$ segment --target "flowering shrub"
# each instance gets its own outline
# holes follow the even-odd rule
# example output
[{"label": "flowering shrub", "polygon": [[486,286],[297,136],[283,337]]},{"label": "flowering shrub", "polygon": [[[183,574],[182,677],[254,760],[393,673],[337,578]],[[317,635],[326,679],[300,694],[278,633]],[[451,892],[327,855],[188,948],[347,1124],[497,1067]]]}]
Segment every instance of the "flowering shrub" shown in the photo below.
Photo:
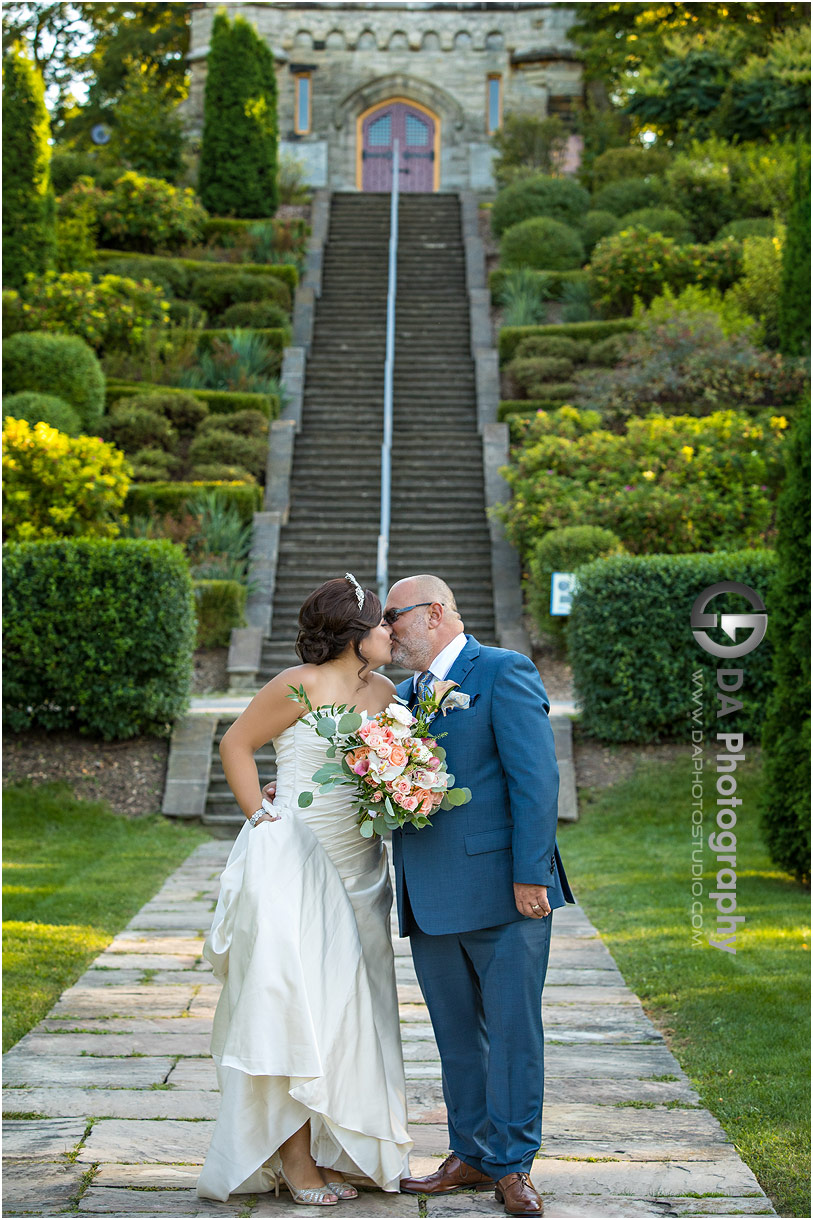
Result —
[{"label": "flowering shrub", "polygon": [[779,317],[782,283],[783,248],[785,241],[785,227],[780,225],[775,236],[749,236],[743,243],[743,277],[726,293],[726,299],[758,319],[761,340],[769,347],[779,346]]},{"label": "flowering shrub", "polygon": [[764,544],[771,524],[771,499],[782,472],[782,446],[789,419],[768,412],[756,420],[729,409],[704,417],[651,415],[644,419],[631,419],[621,434],[599,429],[596,412],[581,412],[569,406],[519,422],[524,435],[505,472],[514,497],[501,511],[509,537],[528,556],[538,539],[548,531],[574,525],[595,525],[612,531],[628,551],[636,555],[655,552],[680,553]]},{"label": "flowering shrub", "polygon": [[116,181],[111,191],[102,193],[97,208],[100,243],[122,249],[149,252],[172,250],[200,240],[207,214],[191,188],[175,188],[162,179],[151,178],[129,171]]},{"label": "flowering shrub", "polygon": [[23,330],[69,332],[83,339],[97,351],[107,348],[135,349],[141,345],[147,328],[165,325],[168,319],[169,308],[161,288],[148,281],[141,282],[115,275],[104,275],[95,283],[88,272],[74,271],[59,275],[51,271],[40,277],[29,277],[21,295],[20,316]]},{"label": "flowering shrub", "polygon": [[593,297],[612,315],[630,313],[636,297],[647,303],[667,287],[678,291],[689,284],[725,289],[735,282],[742,270],[742,248],[733,238],[707,245],[695,244],[680,246],[673,239],[643,228],[631,228],[602,239],[595,248],[590,266],[591,289]]},{"label": "flowering shrub", "polygon": [[577,405],[600,409],[606,421],[626,419],[629,415],[640,415],[655,407],[700,416],[725,406],[748,409],[797,401],[806,385],[807,373],[802,363],[757,349],[747,334],[725,334],[716,313],[698,311],[651,318],[633,335],[620,363],[610,370],[577,372],[575,376]]},{"label": "flowering shrub", "polygon": [[130,480],[130,470],[123,453],[98,438],[88,436],[70,437],[42,422],[31,427],[27,422],[10,417],[4,420],[2,465],[5,493],[4,524],[7,538],[22,541],[88,536],[112,538],[119,533],[117,515],[123,506]]}]

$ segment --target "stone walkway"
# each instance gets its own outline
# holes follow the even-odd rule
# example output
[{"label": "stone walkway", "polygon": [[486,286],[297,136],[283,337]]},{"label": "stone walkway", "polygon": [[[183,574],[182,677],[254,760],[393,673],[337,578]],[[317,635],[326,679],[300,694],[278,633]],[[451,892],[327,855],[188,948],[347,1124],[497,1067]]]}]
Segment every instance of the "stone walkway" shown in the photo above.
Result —
[{"label": "stone walkway", "polygon": [[[293,1206],[289,1195],[235,1196],[227,1205],[197,1200],[193,1187],[207,1147],[218,1101],[214,1068],[208,1054],[210,1026],[219,990],[200,954],[230,844],[215,840],[198,847],[44,1019],[4,1057],[3,1215],[91,1214],[110,1217],[313,1216],[322,1209]],[[546,1081],[544,1143],[533,1172],[549,1217],[715,1216],[775,1214],[755,1179],[711,1114],[699,1106],[697,1094],[641,1008],[581,907],[555,911],[552,949],[545,991]],[[408,942],[395,939],[415,1174],[431,1172],[448,1150],[437,1048],[413,971]],[[364,1192],[357,1201],[337,1205],[346,1217],[458,1217],[505,1214],[490,1194],[428,1198]]]}]

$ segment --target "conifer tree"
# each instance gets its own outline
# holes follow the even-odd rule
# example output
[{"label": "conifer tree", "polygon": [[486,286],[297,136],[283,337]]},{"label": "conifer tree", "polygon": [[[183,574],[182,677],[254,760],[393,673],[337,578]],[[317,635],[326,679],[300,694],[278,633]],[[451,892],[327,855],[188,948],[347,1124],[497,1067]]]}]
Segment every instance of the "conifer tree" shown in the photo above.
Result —
[{"label": "conifer tree", "polygon": [[55,249],[55,211],[50,179],[50,125],[44,99],[44,85],[41,75],[19,44],[15,44],[3,57],[3,126],[2,183],[3,226],[2,277],[4,286],[20,289],[24,284],[27,272],[42,273],[53,264]]},{"label": "conifer tree", "polygon": [[277,182],[277,145],[276,84],[273,54],[249,22],[239,15],[232,22],[222,10],[215,16],[209,48],[204,106],[204,122],[199,175],[199,194],[205,206],[215,214],[249,218],[271,216],[276,210],[278,201]]},{"label": "conifer tree", "polygon": [[809,148],[800,141],[797,152],[792,199],[782,260],[782,283],[779,306],[780,347],[783,353],[793,356],[803,356],[810,352],[811,294],[810,285],[811,263],[811,226],[810,157]]},{"label": "conifer tree", "polygon": [[777,567],[768,602],[769,628],[774,644],[773,665],[774,689],[768,701],[762,737],[764,756],[764,782],[761,813],[762,831],[773,861],[802,880],[810,877],[811,817],[810,796],[810,402],[803,404],[786,441],[785,479],[777,506]]}]

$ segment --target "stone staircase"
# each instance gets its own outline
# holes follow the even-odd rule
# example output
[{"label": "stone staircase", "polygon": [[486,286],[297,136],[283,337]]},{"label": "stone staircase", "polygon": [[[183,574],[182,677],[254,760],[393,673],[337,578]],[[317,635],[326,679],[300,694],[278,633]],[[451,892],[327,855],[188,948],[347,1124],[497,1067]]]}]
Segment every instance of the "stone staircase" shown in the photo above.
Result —
[{"label": "stone staircase", "polygon": [[[296,437],[291,478],[289,518],[281,533],[270,637],[264,641],[260,682],[297,661],[294,649],[298,610],[307,595],[325,579],[352,571],[364,586],[374,588],[379,521],[390,196],[337,194],[332,197],[329,230],[305,384],[301,432]],[[496,644],[490,543],[485,500],[482,440],[478,432],[460,201],[456,195],[406,195],[400,199],[390,562],[390,581],[420,572],[437,572],[453,587],[467,629],[485,644]],[[231,834],[242,818],[225,783],[217,747],[229,720],[221,720],[215,729],[204,823]],[[262,784],[274,776],[273,749],[269,744],[256,755]]]}]

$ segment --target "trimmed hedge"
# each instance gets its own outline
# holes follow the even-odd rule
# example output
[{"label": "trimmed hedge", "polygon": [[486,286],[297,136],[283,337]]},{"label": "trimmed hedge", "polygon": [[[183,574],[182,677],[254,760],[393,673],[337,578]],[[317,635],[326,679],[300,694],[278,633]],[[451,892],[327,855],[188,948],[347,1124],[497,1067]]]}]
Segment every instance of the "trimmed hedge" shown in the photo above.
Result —
[{"label": "trimmed hedge", "polygon": [[[149,277],[150,267],[159,273],[162,269],[166,273],[185,273],[190,277],[199,275],[246,274],[271,276],[286,283],[293,294],[300,276],[294,264],[219,263],[211,261],[143,254],[132,254],[118,250],[98,249],[95,254],[98,263],[124,258],[131,264],[139,263],[144,265],[144,275]],[[176,291],[176,295],[182,296],[186,293]]]},{"label": "trimmed hedge", "polygon": [[262,509],[263,491],[258,485],[239,482],[226,483],[222,482],[197,481],[193,482],[163,482],[135,483],[130,486],[125,502],[125,511],[131,516],[156,516],[169,515],[180,518],[184,515],[188,502],[203,493],[214,491],[224,505],[235,507],[244,522],[253,522],[253,513]]},{"label": "trimmed hedge", "polygon": [[246,625],[245,612],[247,589],[237,581],[225,580],[202,580],[193,582],[197,623],[197,647],[228,647],[232,628],[238,628]]},{"label": "trimmed hedge", "polygon": [[[769,616],[778,609],[771,595],[777,565],[774,551],[754,549],[729,552],[611,556],[580,567],[567,630],[567,644],[577,698],[582,708],[581,724],[587,734],[607,742],[652,743],[670,739],[686,742],[694,672],[702,671],[704,696],[692,727],[702,730],[713,748],[717,731],[744,733],[750,740],[759,737],[773,685],[772,668],[773,647],[770,632],[757,649],[732,664],[744,670],[743,686],[737,697],[743,700],[743,709],[718,721],[716,668],[732,663],[722,662],[695,643],[690,626],[691,609],[698,595],[708,587],[729,579],[752,587],[764,599]],[[742,613],[745,608],[741,596],[715,597],[714,612]],[[730,644],[727,638],[712,630],[712,636]]]},{"label": "trimmed hedge", "polygon": [[3,699],[5,722],[17,732],[36,726],[48,731],[64,729],[113,740],[131,738],[140,734],[164,735],[188,707],[195,632],[194,603],[188,565],[181,549],[168,541],[130,539],[8,543],[4,548],[5,665]]},{"label": "trimmed hedge", "polygon": [[497,418],[499,422],[506,422],[517,416],[525,417],[534,415],[541,410],[554,410],[563,404],[558,400],[548,399],[525,399],[521,400],[502,400],[498,405]]},{"label": "trimmed hedge", "polygon": [[226,415],[245,410],[260,410],[269,420],[278,418],[280,410],[279,398],[275,395],[168,386],[143,382],[130,382],[111,379],[107,384],[107,408],[121,398],[149,393],[162,394],[174,394],[197,397],[206,404],[212,413]]},{"label": "trimmed hedge", "polygon": [[513,225],[504,232],[500,244],[500,258],[503,266],[511,268],[526,268],[564,270],[580,268],[585,261],[585,249],[578,230],[552,218],[539,216],[530,218]]},{"label": "trimmed hedge", "polygon": [[504,364],[512,359],[519,343],[525,338],[536,335],[543,336],[565,335],[575,339],[596,342],[614,334],[635,331],[638,327],[637,320],[630,318],[617,318],[604,321],[596,321],[517,327],[505,327],[500,330],[498,339],[500,364]]}]

